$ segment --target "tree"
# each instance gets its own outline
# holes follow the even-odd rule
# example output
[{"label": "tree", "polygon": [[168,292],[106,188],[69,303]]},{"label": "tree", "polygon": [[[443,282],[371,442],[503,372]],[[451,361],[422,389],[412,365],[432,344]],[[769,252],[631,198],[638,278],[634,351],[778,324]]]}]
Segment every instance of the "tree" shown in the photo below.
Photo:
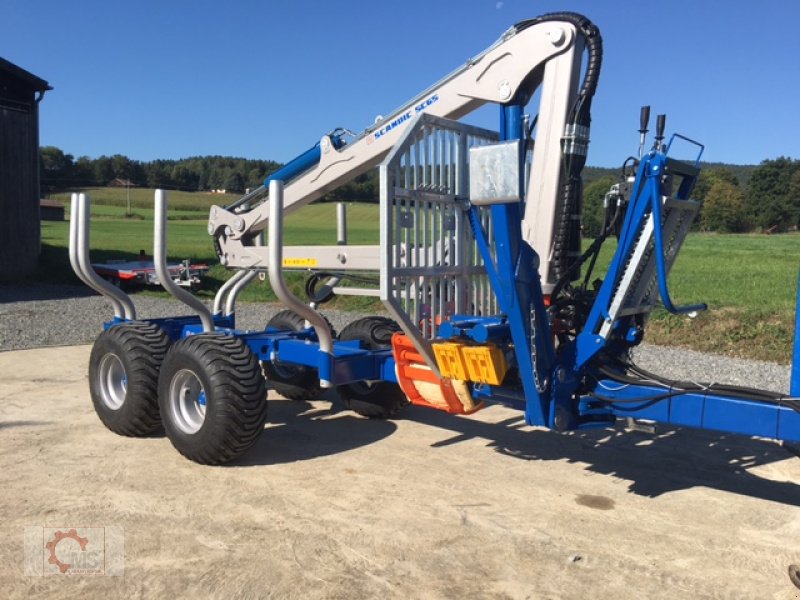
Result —
[{"label": "tree", "polygon": [[73,168],[73,156],[65,153],[59,148],[52,146],[40,147],[40,162],[41,184],[42,190],[47,192],[52,191],[61,187],[66,187],[64,183],[71,179]]},{"label": "tree", "polygon": [[701,228],[706,231],[714,231],[722,233],[739,233],[748,230],[747,213],[745,208],[744,195],[738,188],[728,181],[720,179],[713,182],[706,195],[701,221]]},{"label": "tree", "polygon": [[146,169],[146,179],[148,187],[157,188],[166,188],[173,187],[171,182],[170,171],[169,167],[162,161],[156,161],[150,163]]},{"label": "tree", "polygon": [[785,231],[790,228],[796,227],[800,221],[800,203],[795,202],[793,186],[794,176],[800,169],[800,161],[784,157],[780,157],[776,159],[763,161],[754,172],[748,183],[745,199],[747,210],[758,226],[768,230]]},{"label": "tree", "polygon": [[105,186],[115,177],[112,159],[107,156],[102,156],[95,160],[93,166],[94,174],[94,178],[98,185]]},{"label": "tree", "polygon": [[70,184],[77,187],[84,186],[90,186],[95,184],[95,177],[92,159],[86,156],[81,156],[76,161],[73,168],[73,177]]},{"label": "tree", "polygon": [[235,170],[231,170],[224,180],[224,188],[229,192],[242,193],[245,187],[244,178],[240,172]]},{"label": "tree", "polygon": [[178,163],[173,168],[171,174],[171,181],[174,186],[186,190],[191,190],[193,191],[198,189],[199,177],[197,171],[184,164]]},{"label": "tree", "polygon": [[707,194],[715,182],[720,181],[724,181],[738,188],[739,186],[739,180],[733,171],[725,167],[714,167],[707,169],[703,169],[700,174],[693,190],[692,189],[691,198],[698,201],[704,201]]},{"label": "tree", "polygon": [[264,172],[260,167],[253,167],[249,172],[247,178],[247,186],[251,189],[257,188],[263,184],[265,179]]},{"label": "tree", "polygon": [[65,154],[61,149],[53,146],[45,146],[40,149],[41,165],[46,172],[68,172],[72,164],[73,159],[72,155]]},{"label": "tree", "polygon": [[[797,168],[791,176],[790,179],[787,194],[787,199],[789,204],[792,208],[795,215],[800,215],[800,168]],[[796,224],[800,229],[800,218],[799,216]]]},{"label": "tree", "polygon": [[111,157],[111,166],[113,173],[113,178],[117,178],[121,179],[130,180],[133,175],[133,162],[128,157],[118,154],[116,154]]},{"label": "tree", "polygon": [[[709,191],[716,182],[725,182],[737,188],[739,187],[739,180],[735,173],[730,169],[726,167],[713,167],[702,170],[692,191],[689,198],[703,203]],[[705,204],[701,204],[700,208],[693,224],[692,230],[704,229],[703,220],[703,213],[705,209]]]},{"label": "tree", "polygon": [[605,195],[616,181],[612,176],[604,176],[585,187],[583,195],[583,206],[582,225],[584,237],[595,237],[601,233],[605,215],[604,202]]}]

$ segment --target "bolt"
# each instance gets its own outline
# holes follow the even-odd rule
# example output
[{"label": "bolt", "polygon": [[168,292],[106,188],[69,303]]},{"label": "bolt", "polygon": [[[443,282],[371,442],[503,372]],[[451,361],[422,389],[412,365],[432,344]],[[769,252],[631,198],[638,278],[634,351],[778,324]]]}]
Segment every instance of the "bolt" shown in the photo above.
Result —
[{"label": "bolt", "polygon": [[338,260],[343,264],[345,264],[347,260],[347,255],[343,253],[339,253],[337,256],[337,260]]},{"label": "bolt", "polygon": [[559,46],[563,44],[566,38],[566,34],[564,30],[560,27],[556,27],[548,31],[547,34],[550,39],[551,43],[555,46]]},{"label": "bolt", "polygon": [[560,383],[563,383],[566,379],[566,372],[563,368],[559,368],[556,373],[557,378]]},{"label": "bolt", "polygon": [[504,100],[508,100],[511,96],[511,84],[506,80],[504,80],[498,84],[498,90],[500,99]]},{"label": "bolt", "polygon": [[240,218],[236,218],[234,222],[234,226],[237,231],[243,231],[244,227],[244,220]]}]

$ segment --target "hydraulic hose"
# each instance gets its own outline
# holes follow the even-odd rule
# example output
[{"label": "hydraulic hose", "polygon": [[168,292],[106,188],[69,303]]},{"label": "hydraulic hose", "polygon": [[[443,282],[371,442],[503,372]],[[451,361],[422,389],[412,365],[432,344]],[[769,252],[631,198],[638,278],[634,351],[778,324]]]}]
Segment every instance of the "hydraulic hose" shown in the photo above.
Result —
[{"label": "hydraulic hose", "polygon": [[561,196],[560,211],[557,216],[553,258],[553,274],[555,281],[567,277],[571,280],[577,279],[580,271],[576,269],[570,273],[572,263],[580,256],[581,233],[580,226],[583,188],[581,174],[586,162],[591,120],[591,103],[597,87],[603,56],[602,39],[597,27],[585,16],[571,12],[555,12],[518,23],[515,27],[517,31],[545,22],[559,21],[571,23],[584,39],[588,55],[585,74],[576,100],[569,113],[563,149],[564,159],[564,169]]}]

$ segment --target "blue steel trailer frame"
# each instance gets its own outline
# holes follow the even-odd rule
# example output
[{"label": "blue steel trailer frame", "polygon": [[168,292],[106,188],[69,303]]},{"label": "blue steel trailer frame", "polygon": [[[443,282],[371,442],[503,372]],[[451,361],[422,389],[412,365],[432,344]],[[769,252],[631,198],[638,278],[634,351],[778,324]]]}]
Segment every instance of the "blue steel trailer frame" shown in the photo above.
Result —
[{"label": "blue steel trailer frame", "polygon": [[[658,144],[641,158],[620,233],[616,251],[580,332],[572,341],[555,346],[552,323],[540,277],[536,252],[520,238],[522,200],[491,205],[494,241],[491,248],[475,207],[466,208],[474,239],[500,307],[501,315],[454,317],[442,325],[438,340],[465,340],[479,344],[492,343],[507,351],[519,380],[498,385],[474,382],[469,385],[475,399],[499,402],[523,409],[527,423],[560,431],[611,426],[617,418],[635,417],[659,423],[800,442],[800,314],[797,319],[790,394],[784,396],[721,386],[625,380],[625,359],[630,349],[642,340],[642,331],[633,314],[612,319],[610,306],[646,219],[652,219],[655,279],[661,303],[668,312],[685,314],[707,308],[703,304],[675,307],[669,292],[662,224],[663,181],[666,173],[680,170],[682,178],[672,201],[687,202],[698,175],[702,145],[676,134],[665,147]],[[313,327],[300,331],[245,331],[236,329],[235,315],[214,314],[214,330],[242,339],[259,361],[318,368],[334,386],[365,380],[399,382],[393,351],[363,349],[358,341],[334,341],[332,355],[322,365],[319,341]],[[163,330],[174,341],[203,332],[203,326],[198,315],[148,320]],[[522,104],[500,106],[500,141],[526,139]],[[678,137],[695,144],[701,149],[692,165],[677,161],[668,155],[672,141]],[[319,156],[319,144],[279,171],[289,179],[316,165]],[[525,143],[519,144],[520,190],[524,189]],[[106,329],[128,321],[120,316],[105,324]],[[344,144],[339,134],[330,134],[332,144]],[[604,336],[599,331],[604,325],[609,326]]]},{"label": "blue steel trailer frame", "polygon": [[[741,393],[727,395],[717,388],[687,389],[675,384],[624,383],[607,377],[610,358],[625,358],[629,349],[641,341],[632,315],[615,321],[609,335],[599,336],[600,326],[610,319],[610,304],[645,219],[652,215],[657,286],[662,305],[671,313],[687,313],[707,308],[702,303],[677,308],[670,298],[661,227],[662,180],[664,173],[680,163],[667,155],[672,141],[664,147],[657,145],[641,159],[615,253],[582,330],[572,342],[556,347],[540,279],[537,253],[520,238],[521,201],[491,206],[495,245],[490,248],[474,207],[468,208],[468,218],[489,279],[497,296],[501,314],[482,317],[454,317],[440,329],[441,340],[469,340],[513,349],[519,382],[511,385],[470,384],[475,399],[499,402],[524,409],[527,423],[560,431],[611,426],[617,418],[634,417],[667,424],[800,442],[800,370],[800,316],[797,320],[790,394],[763,399],[743,397]],[[255,332],[235,329],[235,315],[213,317],[216,330],[242,339],[260,361],[320,368],[319,341],[312,327],[300,332],[267,329]],[[392,350],[373,351],[361,347],[358,341],[335,341],[333,350],[330,381],[335,386],[363,380],[398,382]],[[500,106],[500,140],[525,140],[523,105]],[[203,332],[198,316],[151,319],[174,340]],[[675,193],[676,201],[687,201],[699,173],[699,154]],[[289,178],[313,166],[319,155],[318,146],[290,163]],[[520,143],[520,190],[524,185],[525,145]],[[106,323],[107,328],[126,321],[120,317]]]}]

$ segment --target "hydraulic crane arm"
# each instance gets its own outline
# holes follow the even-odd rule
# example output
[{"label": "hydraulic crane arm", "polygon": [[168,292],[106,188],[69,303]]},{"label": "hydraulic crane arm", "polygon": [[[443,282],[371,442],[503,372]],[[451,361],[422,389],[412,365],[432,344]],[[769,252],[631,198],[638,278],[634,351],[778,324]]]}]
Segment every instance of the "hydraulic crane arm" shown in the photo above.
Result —
[{"label": "hydraulic crane arm", "polygon": [[[585,89],[579,89],[581,56],[588,42],[599,48],[599,36],[595,27],[583,17],[569,13],[560,13],[522,22],[512,27],[491,47],[365,131],[347,145],[339,133],[324,136],[316,147],[298,157],[297,173],[292,172],[293,161],[284,168],[281,178],[285,180],[284,209],[287,214],[306,205],[379,164],[389,152],[409,123],[421,112],[457,120],[486,103],[525,105],[537,89],[541,88],[536,148],[531,168],[525,217],[522,225],[523,237],[539,254],[543,262],[542,274],[545,281],[549,279],[547,266],[553,254],[555,221],[563,204],[562,176],[565,151],[579,149],[584,153],[588,139],[588,104]],[[267,264],[266,249],[249,245],[254,236],[265,229],[269,213],[268,200],[255,205],[266,196],[266,190],[261,188],[233,207],[212,206],[208,230],[216,239],[221,261],[227,266],[243,268],[262,267]],[[577,127],[569,122],[579,113],[585,114],[585,126]],[[590,58],[588,68],[599,66],[598,52]],[[575,141],[576,131],[584,137]]]}]

